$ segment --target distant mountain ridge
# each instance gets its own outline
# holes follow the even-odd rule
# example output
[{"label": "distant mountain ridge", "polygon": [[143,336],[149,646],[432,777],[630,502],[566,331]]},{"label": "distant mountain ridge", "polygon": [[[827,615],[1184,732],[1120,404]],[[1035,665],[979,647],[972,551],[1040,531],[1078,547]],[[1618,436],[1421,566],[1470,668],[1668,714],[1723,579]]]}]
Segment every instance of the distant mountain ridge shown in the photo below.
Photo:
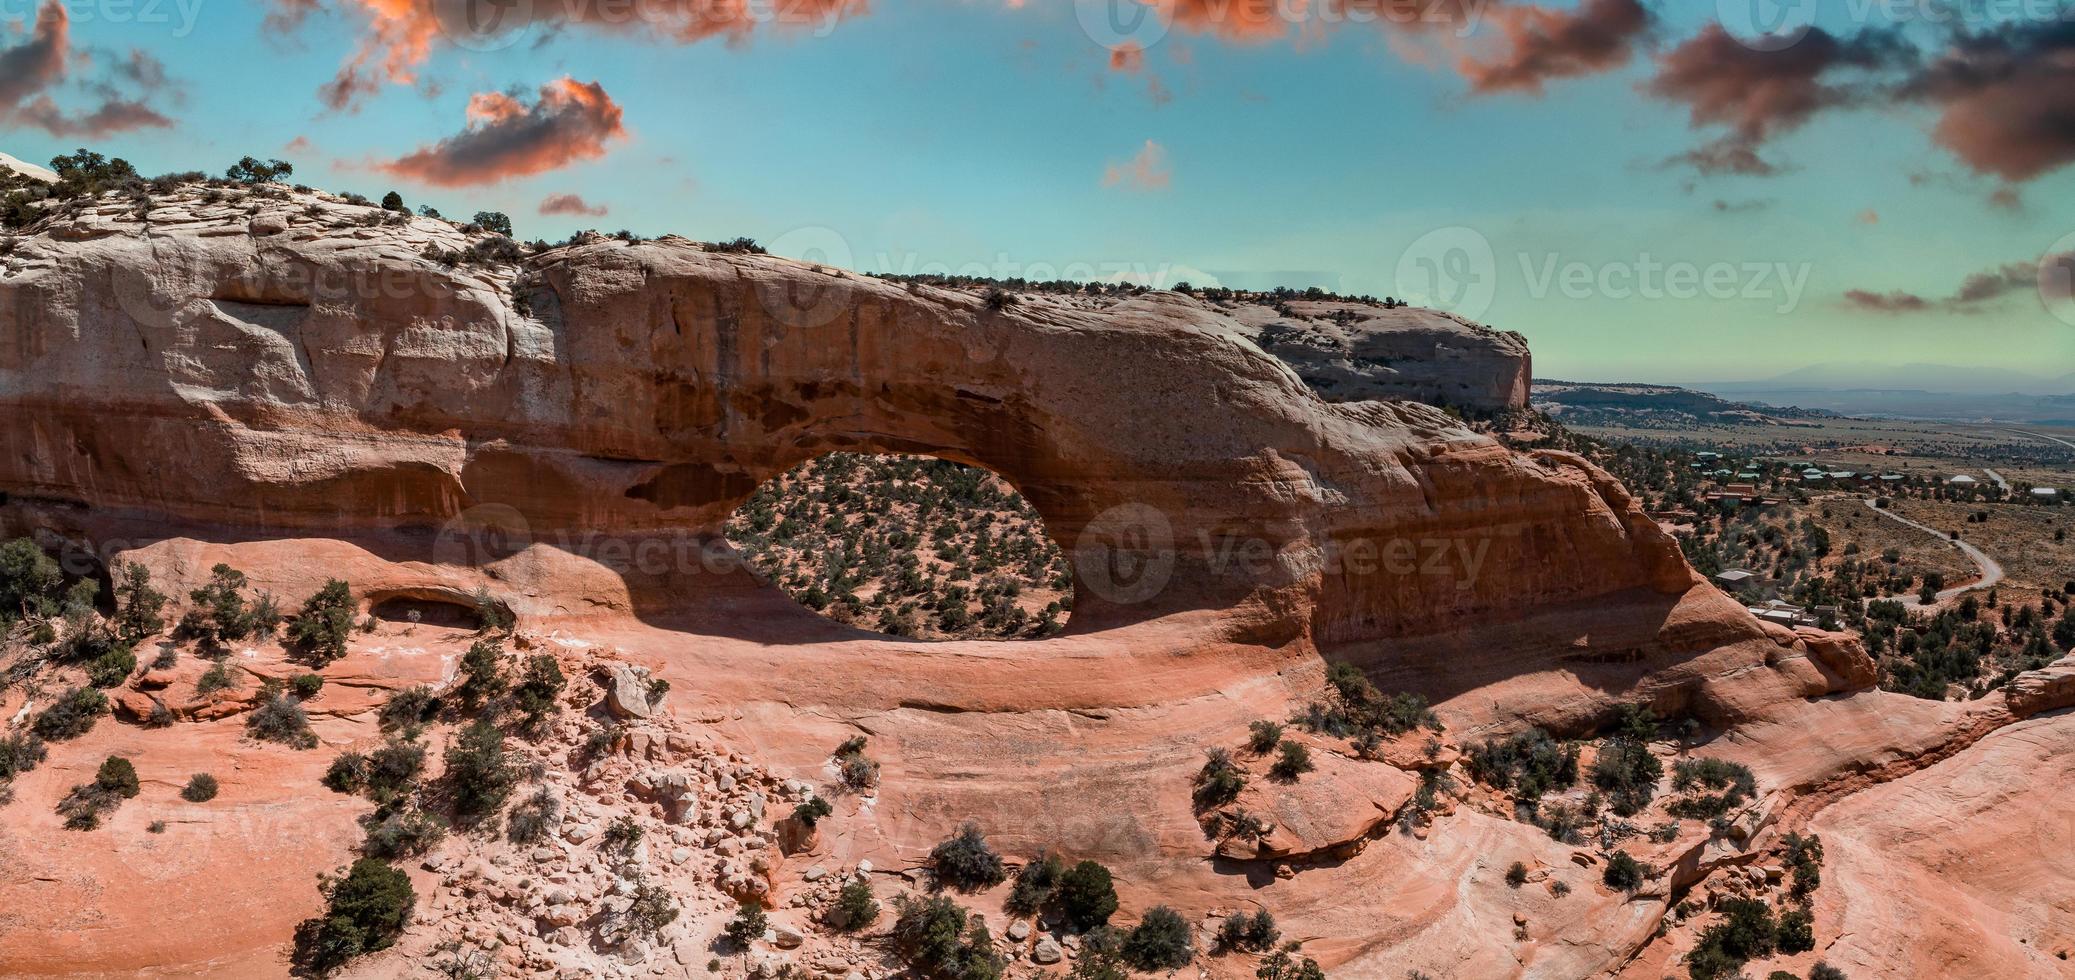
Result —
[{"label": "distant mountain ridge", "polygon": [[1731,401],[1711,393],[1669,385],[1631,382],[1609,383],[1571,382],[1552,379],[1533,380],[1530,403],[1538,409],[1568,423],[1588,425],[1624,425],[1648,427],[1676,427],[1701,423],[1764,425],[1805,425],[1807,419],[1833,416],[1832,412],[1794,407],[1782,408]]}]

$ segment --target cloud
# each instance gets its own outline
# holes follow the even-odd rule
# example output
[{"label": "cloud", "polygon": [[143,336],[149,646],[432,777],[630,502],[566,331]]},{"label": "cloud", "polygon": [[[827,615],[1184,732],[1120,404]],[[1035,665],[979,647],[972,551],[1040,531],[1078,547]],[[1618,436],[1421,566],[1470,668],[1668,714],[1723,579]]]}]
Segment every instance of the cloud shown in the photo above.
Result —
[{"label": "cloud", "polygon": [[1797,43],[1766,51],[1746,44],[1712,22],[1697,34],[1659,57],[1655,74],[1643,87],[1649,95],[1686,106],[1693,129],[1726,128],[1727,134],[1665,162],[1688,165],[1706,174],[1773,175],[1782,168],[1763,159],[1758,151],[1772,138],[1800,127],[1822,111],[1876,101],[1881,93],[1875,74],[1908,65],[1916,53],[1896,32],[1870,29],[1845,39],[1814,27]]},{"label": "cloud", "polygon": [[467,108],[467,126],[463,131],[395,161],[377,165],[377,170],[441,187],[479,186],[550,171],[605,155],[607,142],[625,136],[621,109],[597,82],[580,83],[566,77],[541,86],[538,101],[528,106],[512,95],[497,92],[475,94]]},{"label": "cloud", "polygon": [[[74,67],[98,60],[71,46],[70,15],[62,0],[46,0],[38,10],[35,26],[21,43],[0,48],[0,124],[40,129],[54,136],[96,138],[138,129],[171,127],[172,121],[148,102],[159,94],[169,93],[177,97],[162,66],[154,57],[135,49],[126,57],[101,56],[108,68],[95,78],[75,78]],[[91,109],[69,111],[61,107],[52,93],[71,82],[95,102]]]},{"label": "cloud", "polygon": [[1951,296],[1936,298],[1902,290],[1883,292],[1854,289],[1843,294],[1846,307],[1868,312],[1898,314],[1931,312],[1976,313],[1995,301],[2012,294],[2039,289],[2042,271],[2050,267],[2075,265],[2075,253],[2047,256],[2036,262],[2012,262],[1967,276]]},{"label": "cloud", "polygon": [[1991,206],[2000,210],[2015,212],[2022,212],[2025,208],[2024,200],[2020,191],[2013,187],[2004,186],[1997,188],[1990,192],[1988,199]]},{"label": "cloud", "polygon": [[1102,183],[1106,187],[1124,186],[1130,189],[1144,191],[1162,191],[1169,188],[1172,176],[1165,148],[1154,140],[1148,139],[1131,159],[1122,163],[1112,162],[1107,165]]},{"label": "cloud", "polygon": [[[419,71],[435,50],[458,39],[475,48],[499,48],[531,30],[543,39],[573,27],[688,44],[720,36],[731,43],[744,43],[757,28],[775,24],[779,29],[821,28],[867,11],[867,0],[648,0],[632,4],[619,0],[516,0],[501,3],[484,0],[334,0],[345,16],[365,22],[364,36],[331,80],[320,88],[320,97],[334,111],[354,111],[385,84],[416,85]],[[284,31],[299,28],[324,0],[275,0],[267,22]]]},{"label": "cloud", "polygon": [[1854,219],[1857,223],[1869,226],[1874,226],[1880,223],[1881,217],[1877,210],[1868,208],[1859,213]]},{"label": "cloud", "polygon": [[572,193],[558,193],[550,195],[541,202],[538,209],[539,214],[546,216],[562,215],[567,216],[602,217],[608,213],[608,207],[590,205],[579,195]]},{"label": "cloud", "polygon": [[2075,19],[2016,21],[1977,33],[1957,35],[1906,87],[1901,98],[1939,106],[1941,114],[1933,130],[1933,139],[1976,172],[2015,182],[2026,181],[2075,161]]},{"label": "cloud", "polygon": [[1635,43],[1654,26],[1654,14],[1637,0],[1587,0],[1570,12],[1539,7],[1497,7],[1489,14],[1508,44],[1504,56],[1490,61],[1467,56],[1459,60],[1456,68],[1478,94],[1512,91],[1541,93],[1548,81],[1600,73],[1622,66],[1632,58]]}]

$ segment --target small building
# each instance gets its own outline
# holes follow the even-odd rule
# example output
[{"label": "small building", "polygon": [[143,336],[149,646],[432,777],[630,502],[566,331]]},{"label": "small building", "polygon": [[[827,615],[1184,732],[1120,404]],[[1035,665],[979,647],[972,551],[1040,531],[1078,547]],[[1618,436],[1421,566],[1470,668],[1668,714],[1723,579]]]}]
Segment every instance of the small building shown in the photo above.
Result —
[{"label": "small building", "polygon": [[1724,487],[1722,493],[1723,497],[1755,498],[1758,494],[1758,489],[1754,484],[1744,483],[1731,483]]},{"label": "small building", "polygon": [[1757,577],[1753,572],[1742,569],[1729,569],[1714,575],[1715,580],[1732,589],[1740,589]]},{"label": "small building", "polygon": [[1963,474],[1951,477],[1947,481],[1948,485],[1957,487],[1968,488],[1973,488],[1979,486],[1979,481],[1973,477]]},{"label": "small building", "polygon": [[2035,500],[2050,501],[2059,499],[2061,492],[2058,488],[2042,487],[2035,487],[2030,490],[2030,494]]},{"label": "small building", "polygon": [[1775,599],[1758,605],[1748,606],[1747,610],[1760,619],[1789,627],[1800,626],[1816,626],[1819,621],[1818,617],[1803,608]]}]

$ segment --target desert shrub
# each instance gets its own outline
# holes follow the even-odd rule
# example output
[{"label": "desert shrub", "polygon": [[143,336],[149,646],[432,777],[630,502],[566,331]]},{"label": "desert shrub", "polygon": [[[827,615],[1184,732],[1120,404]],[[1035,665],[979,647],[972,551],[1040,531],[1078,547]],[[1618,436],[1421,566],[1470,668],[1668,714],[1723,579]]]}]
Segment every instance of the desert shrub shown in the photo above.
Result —
[{"label": "desert shrub", "polygon": [[1776,939],[1778,949],[1782,954],[1792,955],[1812,950],[1815,944],[1812,927],[1813,923],[1812,915],[1806,908],[1795,908],[1783,912],[1778,916]]},{"label": "desert shrub", "polygon": [[301,673],[289,678],[289,689],[298,699],[307,700],[316,696],[321,690],[324,684],[324,679],[321,675],[313,673]]},{"label": "desert shrub", "polygon": [[994,886],[1005,880],[1006,874],[1001,857],[987,843],[984,835],[976,824],[969,822],[961,826],[957,834],[933,848],[930,854],[931,873],[939,887],[947,886],[967,891]]},{"label": "desert shrub", "polygon": [[16,538],[0,544],[0,628],[27,616],[48,616],[57,614],[63,583],[62,571],[55,560],[28,538]]},{"label": "desert shrub", "polygon": [[1516,798],[1537,802],[1546,792],[1570,787],[1577,782],[1580,750],[1575,744],[1558,743],[1539,727],[1506,739],[1486,741],[1471,747],[1467,753],[1466,764],[1473,777],[1495,788],[1512,791]]},{"label": "desert shrub", "polygon": [[1147,910],[1137,925],[1125,935],[1121,945],[1122,958],[1138,969],[1149,972],[1178,969],[1191,961],[1195,953],[1188,924],[1170,907],[1159,905]]},{"label": "desert shrub", "polygon": [[509,238],[514,235],[513,229],[510,218],[502,212],[480,211],[474,215],[471,223],[480,227],[486,231]]},{"label": "desert shrub", "polygon": [[277,159],[264,162],[250,156],[245,156],[226,170],[225,177],[229,180],[247,184],[273,183],[293,174],[293,166],[289,162]]},{"label": "desert shrub", "polygon": [[1741,764],[1710,758],[1680,760],[1675,764],[1672,789],[1682,795],[1666,807],[1672,815],[1694,819],[1708,819],[1722,816],[1741,805],[1756,792],[1755,777],[1749,768]]},{"label": "desert shrub", "polygon": [[131,647],[125,643],[106,650],[94,658],[86,667],[90,685],[101,688],[112,687],[121,684],[136,669],[137,659]]},{"label": "desert shrub", "polygon": [[559,803],[547,786],[543,786],[514,807],[507,820],[507,838],[516,844],[532,844],[544,840],[559,814]]},{"label": "desert shrub", "polygon": [[1106,867],[1092,860],[1083,860],[1060,875],[1054,893],[1062,915],[1068,924],[1083,931],[1107,924],[1118,906],[1111,873]]},{"label": "desert shrub", "polygon": [[1284,729],[1281,724],[1266,720],[1258,720],[1250,723],[1247,747],[1254,754],[1263,755],[1273,751],[1281,741]]},{"label": "desert shrub", "polygon": [[195,773],[190,779],[181,792],[182,798],[192,803],[202,803],[214,799],[219,793],[219,784],[215,777],[207,773]]},{"label": "desert shrub", "polygon": [[1217,933],[1217,944],[1220,950],[1262,952],[1272,949],[1281,934],[1272,916],[1266,909],[1261,909],[1250,915],[1242,912],[1231,915],[1221,923]]},{"label": "desert shrub", "polygon": [[137,796],[141,788],[133,764],[121,757],[110,756],[100,765],[93,783],[75,785],[57,807],[57,813],[65,818],[64,826],[69,829],[86,831],[96,829],[105,813],[118,807],[122,801]]},{"label": "desert shrub", "polygon": [[1810,969],[1808,980],[1848,980],[1847,976],[1842,970],[1823,962],[1819,962]]},{"label": "desert shrub", "polygon": [[617,853],[623,856],[631,855],[638,846],[644,835],[641,825],[630,815],[621,815],[607,826],[600,839],[600,848],[605,851]]},{"label": "desert shrub", "polygon": [[410,728],[427,720],[438,710],[439,700],[434,690],[428,685],[418,685],[393,692],[385,701],[378,713],[378,721],[380,728],[386,731]]},{"label": "desert shrub", "polygon": [[436,817],[412,805],[383,806],[361,819],[365,834],[361,848],[364,856],[385,860],[393,860],[421,855],[431,850],[446,834],[446,825]]},{"label": "desert shrub", "polygon": [[1368,731],[1400,736],[1422,726],[1438,732],[1443,727],[1423,696],[1407,692],[1385,695],[1353,664],[1338,662],[1330,665],[1327,672],[1327,681],[1333,695],[1331,704],[1312,705],[1302,720],[1309,730],[1348,738]]},{"label": "desert shrub", "polygon": [[219,563],[213,567],[209,582],[189,593],[194,607],[181,621],[181,634],[206,646],[245,639],[254,632],[254,619],[242,593],[248,582],[245,574],[227,564]]},{"label": "desert shrub", "polygon": [[248,718],[247,729],[254,737],[287,745],[299,749],[312,749],[318,745],[317,737],[310,727],[307,715],[300,702],[286,694],[277,692],[264,699]]},{"label": "desert shrub", "polygon": [[1528,879],[1528,870],[1523,862],[1516,861],[1509,868],[1505,876],[1505,880],[1509,887],[1518,888],[1524,885]]},{"label": "desert shrub", "polygon": [[768,928],[768,919],[761,904],[754,900],[741,902],[736,914],[724,927],[724,933],[740,948],[746,949],[754,941],[760,938]]},{"label": "desert shrub", "polygon": [[485,587],[479,587],[473,595],[473,606],[477,620],[485,632],[493,633],[507,633],[515,626],[515,615],[502,603],[496,600]]},{"label": "desert shrub", "polygon": [[1607,865],[1603,871],[1603,882],[1610,888],[1622,891],[1632,892],[1641,886],[1644,878],[1644,869],[1640,862],[1626,852],[1616,850],[1609,856]]},{"label": "desert shrub", "polygon": [[855,792],[861,792],[878,784],[880,770],[879,765],[864,754],[867,743],[866,736],[858,735],[848,739],[838,747],[834,754],[838,767],[839,779],[844,787]]},{"label": "desert shrub", "polygon": [[1195,805],[1200,809],[1207,809],[1226,804],[1236,800],[1245,785],[1244,775],[1233,762],[1229,753],[1223,748],[1208,749],[1206,762],[1197,775],[1193,795]]},{"label": "desert shrub", "polygon": [[360,786],[369,798],[378,803],[386,803],[408,795],[416,786],[425,766],[426,750],[422,744],[410,740],[391,738],[367,757],[360,774]]},{"label": "desert shrub", "polygon": [[1694,949],[1687,958],[1689,973],[1693,980],[1717,980],[1735,975],[1749,959],[1769,955],[1776,947],[1778,927],[1770,909],[1764,902],[1752,899],[1727,899],[1720,904],[1721,919],[1703,931]]},{"label": "desert shrub", "polygon": [[1791,892],[1798,897],[1805,897],[1812,893],[1820,886],[1821,880],[1822,843],[1819,835],[1804,836],[1791,832],[1783,840],[1785,847],[1784,860],[1792,876]]},{"label": "desert shrub", "polygon": [[0,737],[0,782],[8,781],[20,774],[31,771],[47,757],[47,750],[41,737],[33,733]]},{"label": "desert shrub", "polygon": [[894,947],[915,974],[925,980],[998,980],[1006,963],[994,950],[992,939],[983,922],[944,896],[917,899],[903,894],[895,899],[897,918],[890,935]]},{"label": "desert shrub", "polygon": [[1063,861],[1055,855],[1041,851],[1038,856],[1020,869],[1005,904],[1005,909],[1012,914],[1023,915],[1035,914],[1051,897],[1065,869]]},{"label": "desert shrub", "polygon": [[386,211],[408,213],[409,209],[401,195],[393,190],[386,193],[381,200],[381,208]]},{"label": "desert shrub", "polygon": [[32,725],[35,734],[45,741],[63,741],[83,735],[91,729],[98,718],[109,711],[109,703],[105,695],[93,688],[72,688],[37,715]]},{"label": "desert shrub", "polygon": [[836,927],[843,931],[855,932],[868,926],[877,918],[881,907],[875,898],[869,880],[855,876],[847,881],[841,890],[834,908],[832,922],[841,923]]},{"label": "desert shrub", "polygon": [[650,939],[657,937],[663,929],[678,918],[680,911],[675,900],[667,889],[656,885],[637,873],[633,879],[635,886],[620,919],[630,933]]},{"label": "desert shrub", "polygon": [[95,784],[114,793],[125,799],[135,798],[140,791],[140,783],[133,764],[126,758],[111,756],[104,760],[97,772]]},{"label": "desert shrub", "polygon": [[217,661],[197,679],[196,692],[198,696],[207,696],[218,691],[231,689],[237,686],[238,678],[236,670],[230,666],[229,661]]},{"label": "desert shrub", "polygon": [[296,955],[301,966],[317,974],[329,973],[355,957],[391,947],[409,919],[416,898],[407,874],[375,858],[360,858],[344,876],[320,876],[319,889],[328,904],[323,915],[303,921],[296,930]]},{"label": "desert shrub", "polygon": [[306,601],[301,611],[290,625],[286,642],[290,649],[317,664],[329,663],[344,656],[354,623],[355,606],[348,583],[342,580],[332,579]]},{"label": "desert shrub", "polygon": [[461,730],[449,744],[444,757],[446,782],[456,814],[466,819],[478,819],[493,813],[502,806],[516,782],[517,774],[507,760],[503,733],[486,719],[480,719]]},{"label": "desert shrub", "polygon": [[803,826],[810,829],[814,828],[822,818],[829,816],[832,812],[832,808],[825,798],[817,796],[797,805],[792,812],[792,817]]},{"label": "desert shrub", "polygon": [[118,561],[110,570],[116,583],[117,631],[126,641],[134,643],[156,634],[165,628],[164,610],[169,601],[166,595],[152,588],[149,570],[140,564]]},{"label": "desert shrub", "polygon": [[501,645],[491,640],[477,640],[463,656],[459,669],[462,679],[453,692],[465,709],[478,710],[505,692],[509,684],[503,670],[503,651]]},{"label": "desert shrub", "polygon": [[566,686],[566,679],[553,655],[542,653],[528,658],[520,683],[514,690],[514,702],[528,729],[537,729],[546,718],[555,711],[558,698]]},{"label": "desert shrub", "polygon": [[[1260,980],[1327,980],[1324,972],[1315,961],[1307,957],[1300,957],[1301,943],[1291,942],[1264,958],[1255,975]],[[1418,975],[1416,980],[1427,980],[1423,975]]]},{"label": "desert shrub", "polygon": [[323,785],[335,792],[344,793],[356,793],[366,786],[370,770],[370,762],[366,755],[350,750],[341,753],[332,760],[322,780]]},{"label": "desert shrub", "polygon": [[1647,743],[1631,737],[1618,736],[1608,740],[1601,748],[1592,768],[1592,783],[1606,794],[1615,813],[1625,817],[1641,812],[1655,796],[1657,781],[1662,777],[1662,764],[1650,750]]},{"label": "desert shrub", "polygon": [[766,249],[753,239],[746,237],[739,237],[728,241],[716,243],[711,246],[712,251],[724,253],[745,254],[767,254]]},{"label": "desert shrub", "polygon": [[1285,740],[1280,743],[1280,755],[1271,768],[1271,775],[1280,780],[1293,781],[1303,774],[1313,771],[1315,767],[1308,749],[1304,744],[1291,740]]}]

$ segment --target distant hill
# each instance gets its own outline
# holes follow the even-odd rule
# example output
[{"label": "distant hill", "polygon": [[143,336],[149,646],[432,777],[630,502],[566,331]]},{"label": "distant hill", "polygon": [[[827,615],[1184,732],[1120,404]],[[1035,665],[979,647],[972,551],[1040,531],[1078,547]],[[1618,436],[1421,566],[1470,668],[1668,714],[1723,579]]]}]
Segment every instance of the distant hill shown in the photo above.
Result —
[{"label": "distant hill", "polygon": [[1639,383],[1586,383],[1537,378],[1532,384],[1531,406],[1571,425],[1613,425],[1643,428],[1676,428],[1702,424],[1731,424],[1769,426],[1809,425],[1807,420],[1835,416],[1832,412],[1791,407],[1782,408],[1731,401],[1706,392],[1666,385]]}]

